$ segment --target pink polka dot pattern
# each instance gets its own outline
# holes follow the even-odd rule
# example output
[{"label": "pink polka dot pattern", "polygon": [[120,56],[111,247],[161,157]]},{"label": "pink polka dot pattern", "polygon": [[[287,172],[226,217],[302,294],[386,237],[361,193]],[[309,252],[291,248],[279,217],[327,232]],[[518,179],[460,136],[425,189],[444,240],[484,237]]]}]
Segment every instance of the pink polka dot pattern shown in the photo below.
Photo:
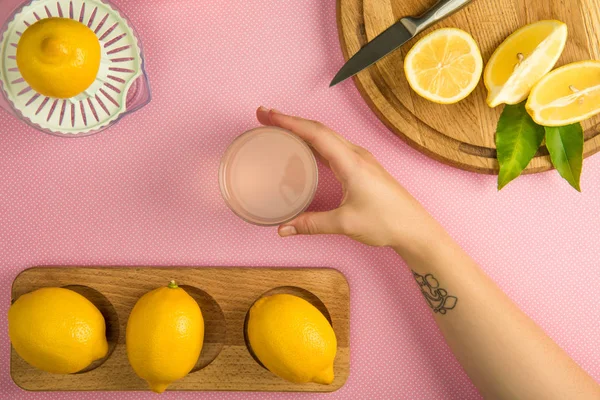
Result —
[{"label": "pink polka dot pattern", "polygon": [[[369,110],[350,81],[330,90],[327,84],[343,61],[337,38],[334,1],[265,1],[120,0],[115,3],[125,12],[142,36],[154,100],[145,108],[98,135],[77,139],[58,138],[38,132],[0,111],[0,284],[0,314],[6,315],[11,282],[22,269],[36,265],[161,265],[330,266],[346,274],[351,288],[351,374],[346,386],[326,398],[345,399],[476,399],[480,397],[446,345],[404,263],[392,251],[368,248],[339,237],[278,238],[275,229],[250,226],[233,215],[220,198],[217,177],[219,158],[234,136],[257,125],[253,113],[258,104],[320,120],[370,150],[435,216],[498,284],[596,379],[600,381],[600,316],[596,292],[600,286],[599,259],[600,215],[598,211],[600,156],[586,159],[582,181],[583,194],[576,193],[554,172],[522,177],[498,194],[493,177],[464,172],[435,162],[408,147],[384,127]],[[9,343],[4,316],[0,320],[0,397],[8,399],[144,399],[153,395],[139,393],[26,393],[13,384],[9,375]],[[321,168],[321,180],[313,209],[334,208],[341,195],[333,176]],[[205,399],[281,399],[326,397],[317,394],[203,393]],[[192,399],[200,395],[192,393],[163,394],[164,399]]]}]

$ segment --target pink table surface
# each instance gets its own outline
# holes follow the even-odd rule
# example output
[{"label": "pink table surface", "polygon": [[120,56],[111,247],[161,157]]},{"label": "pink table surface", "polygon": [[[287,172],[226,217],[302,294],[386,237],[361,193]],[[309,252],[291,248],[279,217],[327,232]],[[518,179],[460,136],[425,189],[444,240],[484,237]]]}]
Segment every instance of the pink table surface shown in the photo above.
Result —
[{"label": "pink table surface", "polygon": [[[405,264],[390,250],[369,248],[340,237],[310,237],[279,239],[274,228],[251,227],[234,216],[221,200],[217,178],[218,160],[230,141],[238,134],[255,126],[254,109],[260,104],[323,121],[353,141],[370,149],[393,175],[415,195],[481,265],[489,275],[585,369],[600,381],[599,245],[600,231],[600,155],[585,160],[582,181],[583,194],[573,191],[554,171],[520,178],[498,194],[494,177],[468,173],[441,164],[415,152],[386,129],[369,110],[350,81],[330,90],[327,83],[343,62],[336,31],[335,1],[264,1],[121,0],[116,2],[136,26],[143,40],[154,99],[147,107],[96,136],[69,140],[38,132],[0,111],[0,251],[1,315],[6,315],[10,300],[10,283],[21,270],[36,265],[329,266],[344,272],[351,286],[351,374],[345,386],[333,394],[167,393],[162,398],[252,399],[277,398],[309,398],[478,399],[479,395],[445,344]],[[26,393],[13,384],[9,375],[9,345],[6,318],[0,318],[0,382],[2,399],[139,399],[153,396],[139,393]],[[330,173],[323,169],[313,210],[332,208],[340,198],[340,189]]]}]

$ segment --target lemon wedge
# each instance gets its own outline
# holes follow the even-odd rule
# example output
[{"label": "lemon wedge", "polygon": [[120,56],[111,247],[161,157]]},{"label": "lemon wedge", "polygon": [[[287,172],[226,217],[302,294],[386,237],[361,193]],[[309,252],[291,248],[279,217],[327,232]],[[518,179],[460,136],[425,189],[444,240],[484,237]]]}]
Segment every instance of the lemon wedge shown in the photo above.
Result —
[{"label": "lemon wedge", "polygon": [[450,104],[455,103],[467,97],[476,87],[481,77],[483,66],[481,54],[477,44],[471,35],[462,30],[453,28],[445,28],[434,31],[417,42],[407,55],[404,64],[405,74],[412,89],[421,96],[433,102],[441,104]]},{"label": "lemon wedge", "polygon": [[567,38],[567,26],[563,22],[555,20],[544,20],[523,27],[512,34],[498,47],[491,57],[484,71],[484,82],[488,92],[487,104],[491,107],[495,107],[501,104],[517,104],[526,99],[535,84],[554,67],[564,49]]},{"label": "lemon wedge", "polygon": [[580,122],[600,113],[600,61],[581,61],[564,66],[553,71],[541,79],[531,92],[526,106],[527,110],[536,123],[546,126],[562,126]]}]

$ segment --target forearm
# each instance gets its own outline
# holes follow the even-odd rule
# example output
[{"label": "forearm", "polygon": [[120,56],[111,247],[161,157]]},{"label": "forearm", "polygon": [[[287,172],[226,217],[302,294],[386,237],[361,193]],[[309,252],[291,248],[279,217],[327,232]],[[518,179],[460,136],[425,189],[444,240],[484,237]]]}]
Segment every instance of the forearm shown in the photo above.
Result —
[{"label": "forearm", "polygon": [[368,245],[393,247],[406,261],[421,284],[421,290],[427,293],[439,327],[462,365],[484,396],[495,399],[600,399],[600,390],[595,382],[583,371],[501,292],[495,285],[443,230],[422,207],[376,160],[368,151],[353,144],[321,124],[261,108],[257,112],[258,119],[265,125],[272,125],[291,130],[308,143],[324,158],[343,188],[342,202],[337,209],[326,212],[305,213],[279,227],[279,234],[284,237],[300,234],[343,234]]},{"label": "forearm", "polygon": [[434,221],[427,221],[419,228],[427,231],[427,240],[419,244],[397,247],[396,251],[408,264],[434,312],[435,319],[450,347],[465,370],[484,397],[496,399],[596,399],[600,398],[600,388],[591,378],[500,290],[462,249]]}]

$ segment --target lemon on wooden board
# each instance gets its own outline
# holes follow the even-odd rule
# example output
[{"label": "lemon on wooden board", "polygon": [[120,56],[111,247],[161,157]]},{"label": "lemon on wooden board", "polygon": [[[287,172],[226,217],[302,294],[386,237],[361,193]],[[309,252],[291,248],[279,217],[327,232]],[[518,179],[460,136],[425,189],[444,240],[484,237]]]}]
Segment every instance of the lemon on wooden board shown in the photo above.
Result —
[{"label": "lemon on wooden board", "polygon": [[600,61],[583,61],[566,65],[553,71],[540,80],[531,92],[526,107],[528,112],[537,124],[548,126],[563,126],[580,122],[600,113]]},{"label": "lemon on wooden board", "polygon": [[480,51],[477,44],[471,35],[462,30],[453,28],[445,28],[434,31],[417,42],[406,56],[404,66],[406,77],[412,89],[421,96],[435,103],[446,104],[455,103],[467,97],[476,87],[480,80],[483,68],[483,63]]},{"label": "lemon on wooden board", "polygon": [[10,306],[8,313],[9,334],[12,345],[19,356],[32,366],[48,372],[65,374],[77,372],[90,365],[93,361],[104,357],[108,350],[105,322],[104,318],[96,306],[83,296],[69,289],[53,287],[39,289],[21,296]]},{"label": "lemon on wooden board", "polygon": [[332,384],[334,377],[333,365],[337,349],[337,343],[335,334],[329,322],[319,310],[307,301],[299,297],[287,294],[277,294],[259,299],[250,309],[247,330],[247,335],[252,351],[265,367],[275,374],[289,381],[296,383],[314,382],[324,384]]},{"label": "lemon on wooden board", "polygon": [[168,286],[155,289],[143,295],[136,303],[129,317],[126,332],[126,345],[129,362],[138,376],[147,381],[152,391],[159,393],[163,393],[171,383],[184,377],[190,372],[195,365],[201,353],[204,337],[204,321],[200,308],[195,300],[183,289],[177,286],[175,282],[171,281]]},{"label": "lemon on wooden board", "polygon": [[507,38],[494,52],[485,68],[484,75],[484,82],[488,91],[487,103],[491,107],[495,107],[501,104],[518,104],[526,99],[534,85],[555,66],[563,51],[567,40],[567,26],[563,22],[555,20],[543,20],[520,28]]},{"label": "lemon on wooden board", "polygon": [[23,33],[17,45],[16,59],[19,71],[31,88],[42,95],[58,98],[70,98],[86,90],[95,80],[99,69],[101,57],[101,49],[99,41],[94,32],[83,23],[66,18],[58,18],[54,17],[40,20],[27,28]]}]

